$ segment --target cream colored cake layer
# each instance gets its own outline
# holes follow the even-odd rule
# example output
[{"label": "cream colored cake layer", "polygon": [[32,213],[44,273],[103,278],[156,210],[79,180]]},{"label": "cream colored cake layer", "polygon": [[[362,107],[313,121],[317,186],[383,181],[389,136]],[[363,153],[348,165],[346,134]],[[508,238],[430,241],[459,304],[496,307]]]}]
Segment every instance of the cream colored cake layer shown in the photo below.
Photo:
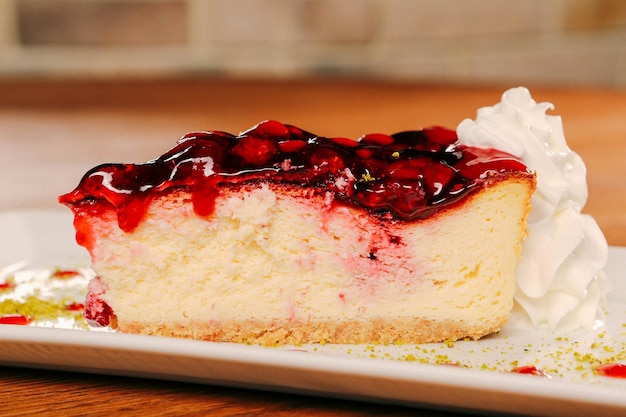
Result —
[{"label": "cream colored cake layer", "polygon": [[93,219],[97,239],[93,254],[95,272],[106,279],[107,291],[104,298],[116,313],[120,330],[209,339],[270,343],[395,341],[420,342],[465,337],[477,338],[500,328],[506,321],[513,304],[515,276],[532,190],[527,180],[512,179],[493,184],[456,207],[426,221],[408,223],[378,218],[334,201],[315,190],[268,184],[258,184],[224,189],[213,215],[205,219],[194,214],[189,195],[179,192],[154,200],[145,219],[133,233],[122,233],[112,211],[106,220]]}]

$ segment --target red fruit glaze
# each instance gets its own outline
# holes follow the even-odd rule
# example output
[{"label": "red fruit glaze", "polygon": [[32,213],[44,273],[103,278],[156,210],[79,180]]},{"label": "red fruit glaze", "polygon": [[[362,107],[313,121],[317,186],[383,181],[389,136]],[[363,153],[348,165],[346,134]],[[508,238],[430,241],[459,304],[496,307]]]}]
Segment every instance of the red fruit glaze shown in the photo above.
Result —
[{"label": "red fruit glaze", "polygon": [[[106,164],[98,166],[87,172],[75,190],[60,197],[60,202],[74,209],[77,215],[97,215],[102,204],[109,204],[117,210],[120,229],[130,232],[141,222],[152,197],[177,187],[191,192],[195,211],[200,215],[211,215],[220,186],[255,181],[298,184],[327,190],[344,203],[363,207],[375,213],[388,214],[399,220],[408,221],[425,218],[461,200],[480,186],[488,177],[507,172],[530,173],[525,165],[516,158],[498,150],[469,147],[458,143],[455,131],[437,127],[416,131],[400,132],[392,135],[368,134],[355,141],[342,138],[326,138],[274,121],[265,121],[237,136],[218,131],[189,133],[179,140],[173,148],[157,159],[141,164]],[[347,186],[338,187],[334,184],[339,177],[354,178]],[[78,229],[78,240],[82,236]]]}]

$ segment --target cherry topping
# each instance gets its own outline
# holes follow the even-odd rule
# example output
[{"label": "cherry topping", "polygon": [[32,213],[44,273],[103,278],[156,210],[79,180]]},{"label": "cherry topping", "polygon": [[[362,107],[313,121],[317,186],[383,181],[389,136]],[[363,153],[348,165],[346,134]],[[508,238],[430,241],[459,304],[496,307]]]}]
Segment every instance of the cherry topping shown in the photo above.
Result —
[{"label": "cherry topping", "polygon": [[[81,213],[97,214],[99,205],[110,205],[117,210],[119,227],[129,233],[140,223],[152,198],[157,194],[180,187],[190,192],[195,211],[203,216],[211,215],[221,186],[256,181],[294,184],[322,189],[333,193],[336,199],[344,203],[364,207],[375,214],[390,215],[398,220],[407,221],[425,218],[461,200],[492,176],[507,172],[530,173],[519,159],[498,150],[469,147],[458,143],[454,130],[437,127],[416,131],[405,131],[390,135],[376,133],[364,135],[357,141],[341,137],[329,138],[318,136],[293,126],[274,121],[265,121],[237,136],[220,131],[194,132],[183,136],[174,147],[157,159],[141,164],[103,164],[87,172],[75,190],[60,197],[58,201],[73,208],[79,220]],[[89,235],[77,219],[77,236],[86,245],[92,244],[84,237]]]},{"label": "cherry topping", "polygon": [[252,136],[241,138],[237,144],[232,149],[233,154],[239,156],[243,161],[255,166],[261,166],[267,162],[270,158],[276,154],[277,150],[277,146],[276,142],[269,139],[264,139]]},{"label": "cherry topping", "polygon": [[332,142],[343,147],[350,148],[354,148],[359,146],[359,142],[356,141],[352,139],[340,137],[335,137],[330,139]]},{"label": "cherry topping", "polygon": [[423,129],[424,134],[429,141],[443,145],[449,145],[457,140],[456,132],[452,130],[443,127],[437,126],[427,128]]},{"label": "cherry topping", "polygon": [[254,135],[269,138],[282,138],[290,136],[290,131],[289,126],[283,124],[277,121],[271,120],[268,120],[261,122],[254,127],[244,133],[240,136]]},{"label": "cherry topping", "polygon": [[285,140],[287,141],[279,142],[278,144],[279,151],[286,154],[296,152],[300,150],[306,146],[308,142],[301,140]]},{"label": "cherry topping", "polygon": [[358,141],[363,144],[368,144],[384,146],[390,145],[394,143],[394,138],[388,135],[375,133],[371,134],[367,134],[363,136]]}]

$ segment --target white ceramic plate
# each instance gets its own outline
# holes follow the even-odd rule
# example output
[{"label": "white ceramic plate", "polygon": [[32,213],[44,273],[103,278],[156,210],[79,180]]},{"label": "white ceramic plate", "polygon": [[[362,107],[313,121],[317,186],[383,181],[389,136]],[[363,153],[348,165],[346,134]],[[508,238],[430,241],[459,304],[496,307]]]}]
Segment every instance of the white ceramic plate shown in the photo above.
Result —
[{"label": "white ceramic plate", "polygon": [[[608,302],[606,325],[593,331],[562,333],[506,328],[500,333],[477,342],[397,346],[349,345],[320,345],[274,348],[207,342],[74,329],[72,323],[48,321],[25,326],[0,325],[0,365],[19,366],[157,378],[220,385],[280,391],[436,408],[553,416],[587,415],[626,416],[626,379],[610,378],[597,375],[594,370],[599,363],[626,363],[626,248],[611,248],[607,271],[615,287]],[[0,284],[8,277],[19,275],[36,290],[54,267],[78,269],[88,265],[87,254],[74,243],[70,214],[63,211],[0,212]],[[62,287],[44,289],[82,297],[85,283],[78,279]],[[531,365],[548,373],[550,378],[508,372],[515,367]],[[460,366],[441,366],[442,362]]]}]

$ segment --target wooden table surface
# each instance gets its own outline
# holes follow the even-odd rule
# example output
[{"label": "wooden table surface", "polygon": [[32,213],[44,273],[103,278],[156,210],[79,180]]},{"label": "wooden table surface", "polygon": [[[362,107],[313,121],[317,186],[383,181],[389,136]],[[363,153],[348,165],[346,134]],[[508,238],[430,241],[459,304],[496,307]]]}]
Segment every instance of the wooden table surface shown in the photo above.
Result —
[{"label": "wooden table surface", "polygon": [[[322,135],[357,137],[368,132],[392,132],[432,125],[455,127],[463,118],[473,118],[478,107],[495,104],[508,86],[441,86],[342,80],[257,81],[196,79],[163,81],[23,80],[0,81],[0,210],[18,210],[30,208],[56,209],[56,196],[72,189],[86,170],[101,162],[142,162],[161,154],[186,132],[196,130],[242,131],[265,119],[276,119]],[[0,415],[30,415],[51,409],[65,415],[113,415],[123,412],[164,415],[196,414],[229,416],[259,414],[328,416],[398,415],[441,416],[455,414],[388,406],[188,384],[15,368],[0,368]],[[588,169],[589,199],[584,211],[595,216],[611,245],[626,246],[626,134],[626,91],[539,87],[530,89],[536,100],[552,102],[563,119],[568,143],[584,158]]]}]

